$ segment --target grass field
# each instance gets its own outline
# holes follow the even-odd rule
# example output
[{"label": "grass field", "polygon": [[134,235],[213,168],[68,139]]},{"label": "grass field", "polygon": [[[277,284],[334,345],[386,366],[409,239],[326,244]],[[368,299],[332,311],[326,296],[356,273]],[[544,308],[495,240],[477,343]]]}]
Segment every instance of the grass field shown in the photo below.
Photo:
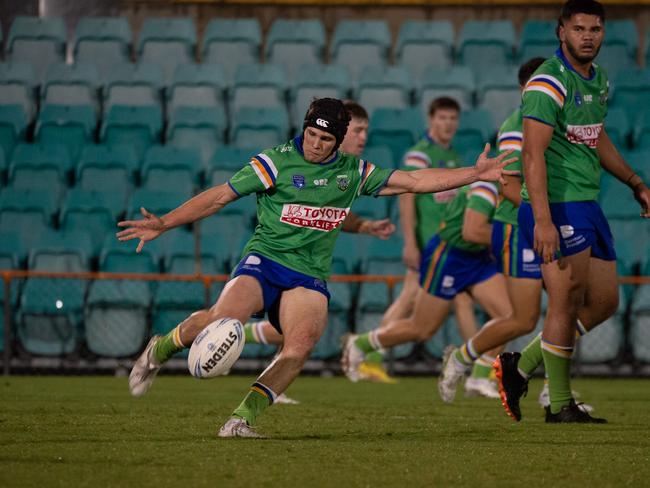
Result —
[{"label": "grass field", "polygon": [[160,377],[147,397],[136,399],[129,397],[125,378],[93,377],[3,377],[0,398],[0,486],[153,486],[229,486],[328,486],[343,487],[492,486],[649,486],[650,478],[650,380],[576,380],[573,385],[611,422],[606,426],[546,425],[535,399],[542,382],[532,382],[530,396],[524,402],[524,420],[517,424],[506,417],[496,400],[459,398],[454,405],[443,405],[437,396],[434,378],[406,378],[396,385],[352,384],[342,378],[325,379],[302,376],[288,392],[303,402],[297,406],[273,406],[260,420],[259,431],[272,438],[265,440],[218,440],[214,432],[240,400],[253,378],[235,376],[202,382],[186,377]]}]

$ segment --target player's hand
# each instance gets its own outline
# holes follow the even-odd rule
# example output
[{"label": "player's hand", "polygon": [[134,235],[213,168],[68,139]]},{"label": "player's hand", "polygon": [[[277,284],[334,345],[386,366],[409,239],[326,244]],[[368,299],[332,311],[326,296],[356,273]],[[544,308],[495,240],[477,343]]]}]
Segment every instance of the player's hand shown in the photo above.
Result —
[{"label": "player's hand", "polygon": [[383,240],[386,240],[392,235],[396,228],[394,224],[388,219],[384,219],[380,220],[370,220],[366,221],[365,229],[367,234],[371,235]]},{"label": "player's hand", "polygon": [[641,206],[641,211],[640,215],[644,218],[650,218],[650,189],[644,184],[639,184],[634,189],[634,197]]},{"label": "player's hand", "polygon": [[541,257],[545,264],[551,263],[559,249],[559,235],[555,225],[551,222],[547,223],[536,223],[534,227],[534,249]]},{"label": "player's hand", "polygon": [[140,211],[144,219],[138,220],[122,221],[118,223],[118,227],[126,227],[126,229],[121,231],[116,234],[117,238],[121,241],[126,241],[134,239],[139,239],[140,241],[136,249],[137,254],[141,251],[145,243],[156,238],[166,230],[164,223],[160,218],[141,207]]},{"label": "player's hand", "polygon": [[513,153],[513,150],[508,150],[503,152],[495,158],[489,158],[488,154],[490,150],[490,144],[486,143],[483,151],[479,156],[475,164],[475,168],[477,172],[478,179],[484,181],[498,181],[502,184],[505,184],[504,175],[516,176],[520,176],[520,171],[512,170],[505,170],[504,167],[517,161],[517,157],[505,159]]},{"label": "player's hand", "polygon": [[408,268],[415,271],[418,271],[420,267],[421,255],[419,248],[415,244],[411,245],[405,245],[403,249],[403,261]]}]

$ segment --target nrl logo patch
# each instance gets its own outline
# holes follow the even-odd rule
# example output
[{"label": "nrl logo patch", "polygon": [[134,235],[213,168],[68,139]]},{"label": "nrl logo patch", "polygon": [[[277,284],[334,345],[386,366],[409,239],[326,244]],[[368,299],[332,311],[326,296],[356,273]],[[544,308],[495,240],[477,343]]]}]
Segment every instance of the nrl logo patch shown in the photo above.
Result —
[{"label": "nrl logo patch", "polygon": [[339,190],[344,191],[349,187],[349,183],[350,183],[349,179],[347,175],[337,175],[336,179]]},{"label": "nrl logo patch", "polygon": [[293,174],[292,179],[293,184],[296,188],[301,189],[305,186],[305,177],[302,175],[294,175]]}]

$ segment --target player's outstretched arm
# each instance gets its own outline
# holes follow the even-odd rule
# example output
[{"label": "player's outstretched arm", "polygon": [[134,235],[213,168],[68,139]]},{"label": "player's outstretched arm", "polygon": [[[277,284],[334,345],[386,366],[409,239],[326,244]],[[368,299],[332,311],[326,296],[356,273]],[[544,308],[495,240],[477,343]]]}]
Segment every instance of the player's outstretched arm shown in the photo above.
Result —
[{"label": "player's outstretched arm", "polygon": [[523,125],[524,143],[522,153],[522,161],[525,180],[535,220],[534,235],[534,249],[542,258],[545,263],[550,263],[559,249],[559,235],[552,221],[548,197],[547,169],[544,153],[551,141],[553,132],[552,126],[530,118],[524,118]]},{"label": "player's outstretched arm", "polygon": [[342,231],[352,233],[367,234],[386,241],[395,230],[395,226],[389,219],[373,220],[363,218],[354,212],[350,212],[343,222],[342,227]]},{"label": "player's outstretched arm", "polygon": [[393,195],[405,193],[433,193],[461,187],[479,181],[496,181],[503,182],[503,175],[519,175],[520,171],[508,171],[503,168],[516,161],[516,158],[507,159],[513,150],[506,151],[494,158],[489,158],[488,153],[491,145],[487,144],[477,160],[475,166],[467,168],[448,169],[444,168],[432,168],[409,171],[396,170],[391,176],[387,184],[378,194],[383,195]]},{"label": "player's outstretched arm", "polygon": [[176,227],[194,222],[217,212],[227,204],[238,197],[228,184],[223,184],[211,188],[197,195],[162,217],[158,217],[141,207],[143,219],[137,220],[122,221],[118,223],[118,227],[126,228],[116,234],[120,241],[126,241],[139,238],[139,243],[135,252],[140,252],[146,242],[153,240],[168,230]]},{"label": "player's outstretched arm", "polygon": [[641,206],[641,216],[645,218],[650,218],[650,189],[626,162],[618,151],[605,130],[603,129],[599,137],[598,144],[598,151],[602,167],[607,171],[632,189],[635,198]]}]

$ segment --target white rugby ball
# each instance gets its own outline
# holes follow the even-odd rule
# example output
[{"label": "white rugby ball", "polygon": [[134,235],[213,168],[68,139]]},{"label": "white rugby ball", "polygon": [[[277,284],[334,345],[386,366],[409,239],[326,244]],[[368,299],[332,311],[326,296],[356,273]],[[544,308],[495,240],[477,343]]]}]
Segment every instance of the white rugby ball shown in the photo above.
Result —
[{"label": "white rugby ball", "polygon": [[230,318],[222,318],[208,325],[195,339],[190,349],[188,357],[188,367],[191,374],[197,378],[210,378],[221,375],[227,372],[239,357],[243,349],[245,342],[244,329],[240,321]]}]

